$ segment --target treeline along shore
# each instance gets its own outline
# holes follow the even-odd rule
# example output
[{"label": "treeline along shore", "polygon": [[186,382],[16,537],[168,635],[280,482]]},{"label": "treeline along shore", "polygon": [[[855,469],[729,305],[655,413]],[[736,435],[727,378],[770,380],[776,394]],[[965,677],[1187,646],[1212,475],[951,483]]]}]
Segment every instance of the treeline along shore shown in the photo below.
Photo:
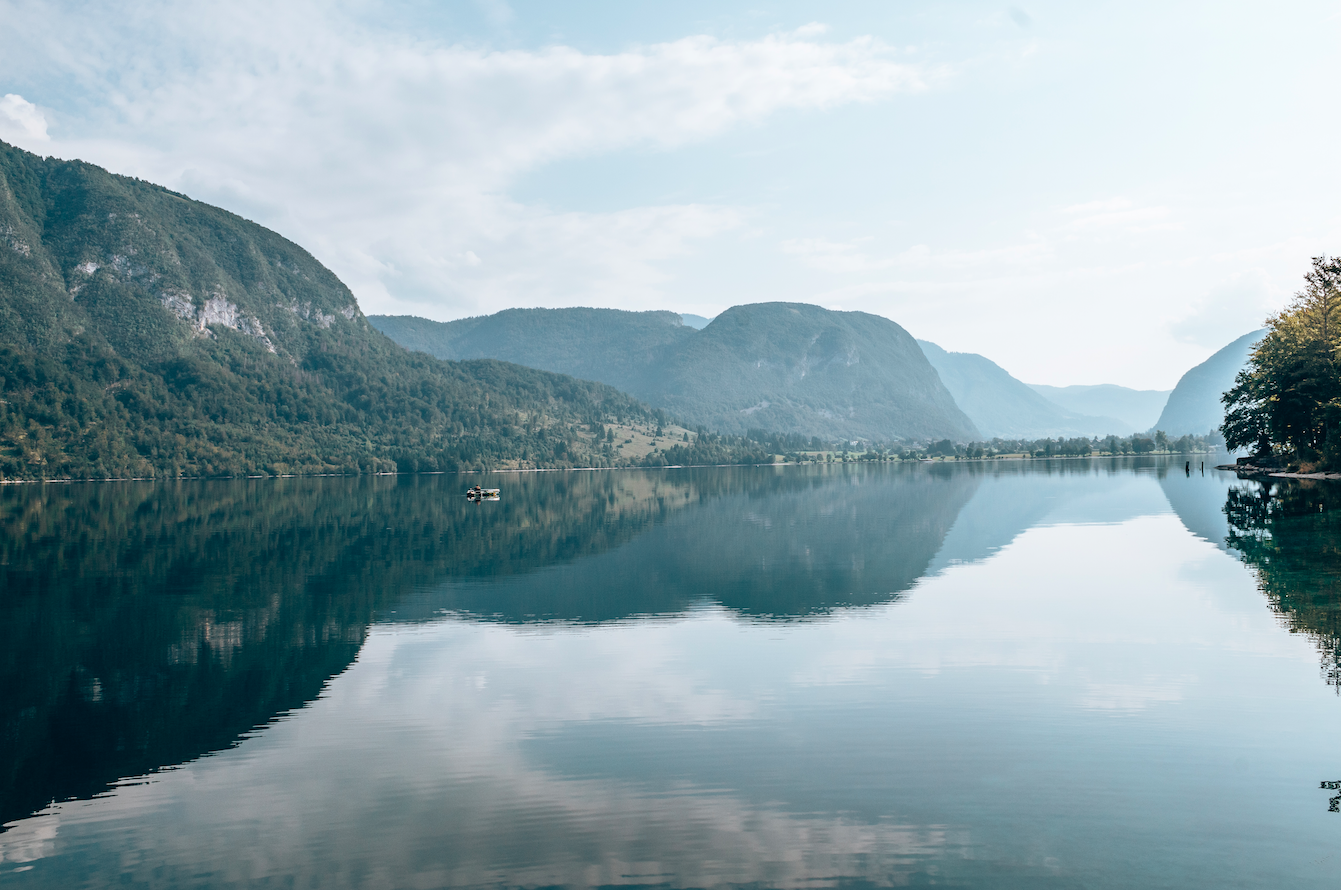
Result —
[{"label": "treeline along shore", "polygon": [[814,450],[797,449],[784,451],[775,446],[787,444],[786,437],[776,436],[763,439],[758,443],[786,462],[836,461],[1042,459],[1163,454],[1168,455],[1208,454],[1223,450],[1223,441],[1217,435],[1201,436],[1184,435],[1175,440],[1158,430],[1153,436],[1046,438],[1030,440],[1006,440],[995,438],[987,442],[957,443],[947,439],[921,447],[907,447],[900,443],[889,445],[869,445],[823,450],[816,441]]}]

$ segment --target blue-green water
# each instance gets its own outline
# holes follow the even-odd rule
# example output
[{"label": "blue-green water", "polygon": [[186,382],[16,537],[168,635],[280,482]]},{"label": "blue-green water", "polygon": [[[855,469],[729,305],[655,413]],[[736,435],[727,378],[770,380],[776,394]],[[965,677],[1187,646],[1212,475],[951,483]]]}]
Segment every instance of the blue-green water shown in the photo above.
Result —
[{"label": "blue-green water", "polygon": [[594,886],[1329,887],[1341,867],[1341,820],[1320,783],[1341,779],[1341,703],[1336,689],[1341,567],[1331,509],[1341,501],[1327,486],[1262,486],[1181,462],[1097,461],[765,468],[501,475],[478,480],[504,489],[500,502],[474,505],[460,495],[473,476],[7,487],[0,491],[0,822],[0,884],[7,886],[517,887]]}]

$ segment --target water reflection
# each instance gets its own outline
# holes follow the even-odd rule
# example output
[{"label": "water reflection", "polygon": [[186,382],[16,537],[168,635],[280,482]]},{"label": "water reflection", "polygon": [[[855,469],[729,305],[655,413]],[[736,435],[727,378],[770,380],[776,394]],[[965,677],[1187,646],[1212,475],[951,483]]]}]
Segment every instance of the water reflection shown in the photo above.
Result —
[{"label": "water reflection", "polygon": [[1279,787],[1315,795],[1320,770],[1301,741],[1289,763],[1274,756],[1282,732],[1321,740],[1341,722],[1299,704],[1323,684],[1292,682],[1299,655],[1271,623],[1243,567],[1212,546],[1228,483],[1154,462],[1067,461],[1048,464],[760,469],[504,476],[499,503],[467,505],[458,478],[302,480],[204,485],[0,490],[7,535],[1,568],[6,641],[29,648],[4,662],[4,678],[37,690],[3,712],[30,761],[85,724],[101,742],[69,755],[93,764],[73,785],[56,755],[30,785],[11,778],[19,815],[178,763],[92,802],[50,807],[0,833],[0,867],[19,863],[40,887],[123,881],[146,885],[535,886],[662,885],[1213,886],[1272,875],[1279,886],[1312,868],[1299,851],[1318,840]]},{"label": "water reflection", "polygon": [[1341,694],[1341,514],[1341,489],[1335,483],[1306,480],[1240,481],[1229,488],[1223,509],[1227,524],[1226,542],[1253,569],[1270,608],[1280,616],[1288,630],[1310,637],[1319,651],[1325,680]]},{"label": "water reflection", "polygon": [[232,745],[245,732],[315,698],[326,682],[355,660],[373,616],[414,586],[444,577],[507,577],[618,545],[695,494],[692,486],[668,477],[606,474],[557,477],[548,486],[521,479],[508,504],[469,505],[459,493],[460,481],[443,477],[7,487],[0,490],[0,715],[0,824],[40,808],[50,801],[96,794],[123,776],[137,775]]},{"label": "water reflection", "polygon": [[376,615],[401,621],[429,619],[445,611],[505,622],[545,621],[594,622],[680,612],[705,599],[754,615],[791,618],[893,598],[923,574],[977,480],[973,475],[922,471],[871,473],[859,468],[789,472],[741,469],[671,473],[586,473],[506,477],[507,497],[497,503],[469,504],[456,477],[334,479],[132,485],[28,486],[0,489],[0,687],[8,690],[0,707],[5,732],[0,743],[0,824],[62,799],[95,795],[116,781],[228,747],[250,729],[315,698],[326,682],[354,660]]}]

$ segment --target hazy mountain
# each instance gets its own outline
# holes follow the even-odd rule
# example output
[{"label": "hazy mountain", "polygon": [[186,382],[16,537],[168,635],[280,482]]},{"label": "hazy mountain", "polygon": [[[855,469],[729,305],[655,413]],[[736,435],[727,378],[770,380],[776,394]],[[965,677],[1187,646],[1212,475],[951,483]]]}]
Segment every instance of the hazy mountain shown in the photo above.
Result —
[{"label": "hazy mountain", "polygon": [[1112,384],[1076,385],[1061,387],[1031,384],[1031,388],[1053,402],[1073,412],[1117,418],[1125,423],[1127,427],[1111,430],[1116,433],[1144,432],[1154,427],[1171,391],[1151,390],[1138,390]]},{"label": "hazy mountain", "polygon": [[683,324],[698,330],[704,329],[713,319],[698,315],[685,313],[680,313]]},{"label": "hazy mountain", "polygon": [[0,144],[0,476],[122,476],[453,469],[509,458],[560,466],[599,459],[579,433],[578,425],[612,414],[647,417],[647,408],[612,388],[497,362],[445,363],[405,350],[369,327],[347,287],[303,249],[264,227],[157,186],[82,163],[40,157]]},{"label": "hazy mountain", "polygon": [[1116,418],[1088,416],[1071,411],[1049,400],[990,360],[978,354],[949,352],[931,342],[919,340],[918,343],[959,406],[985,436],[1007,438],[1075,437],[1130,432],[1126,424]]},{"label": "hazy mountain", "polygon": [[1171,435],[1201,435],[1218,428],[1224,417],[1220,396],[1231,387],[1238,372],[1244,368],[1252,350],[1265,334],[1265,330],[1258,330],[1240,337],[1185,373],[1169,396],[1167,403],[1154,426]]},{"label": "hazy mountain", "polygon": [[493,357],[604,382],[625,390],[690,422],[733,433],[755,428],[830,438],[971,439],[978,434],[909,334],[891,320],[859,312],[836,312],[804,304],[765,303],[734,307],[717,316],[700,331],[680,323],[681,316],[666,312],[624,312],[603,309],[509,310],[490,316],[445,323],[402,317],[374,316],[369,321],[402,344],[444,358]]}]

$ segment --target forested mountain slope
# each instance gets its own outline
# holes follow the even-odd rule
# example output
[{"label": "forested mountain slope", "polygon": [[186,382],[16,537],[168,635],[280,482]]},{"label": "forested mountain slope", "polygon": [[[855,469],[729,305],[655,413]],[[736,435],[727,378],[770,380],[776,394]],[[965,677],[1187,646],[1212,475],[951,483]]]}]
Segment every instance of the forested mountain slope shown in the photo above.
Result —
[{"label": "forested mountain slope", "polygon": [[891,320],[858,312],[837,312],[806,304],[762,303],[733,307],[697,331],[670,312],[633,313],[599,309],[509,310],[490,316],[445,323],[377,315],[369,320],[402,345],[444,357],[488,356],[610,383],[684,420],[730,433],[759,429],[832,439],[973,439],[979,433],[957,405],[910,335]]},{"label": "forested mountain slope", "polygon": [[633,394],[647,388],[649,374],[662,363],[666,350],[681,347],[696,335],[696,329],[682,324],[680,316],[668,311],[635,312],[609,309],[580,308],[536,309],[507,309],[491,315],[473,317],[445,323],[409,316],[371,316],[372,325],[406,348],[451,360],[492,358],[608,384]]},{"label": "forested mountain slope", "polygon": [[1240,337],[1185,373],[1170,394],[1165,407],[1155,426],[1171,435],[1193,434],[1200,435],[1219,428],[1224,419],[1224,407],[1220,400],[1221,395],[1232,387],[1238,372],[1244,368],[1252,350],[1265,334],[1266,330],[1258,330]]},{"label": "forested mountain slope", "polygon": [[494,361],[450,363],[406,351],[368,325],[349,289],[302,248],[256,224],[152,184],[116,175],[86,163],[38,157],[0,142],[0,476],[7,478],[140,476],[455,469],[512,461],[549,466],[594,465],[610,459],[581,430],[609,418],[648,419],[647,407],[609,387]]},{"label": "forested mountain slope", "polygon": [[1090,416],[1071,411],[1049,400],[990,360],[978,354],[949,352],[931,342],[918,340],[918,344],[959,406],[973,421],[985,436],[1006,438],[1072,437],[1130,433],[1135,430],[1116,418]]},{"label": "forested mountain slope", "polygon": [[971,420],[962,412],[910,335],[900,325],[882,317],[860,312],[838,312],[807,304],[761,303],[733,307],[723,312],[682,348],[669,355],[647,388],[634,392],[649,402],[726,431],[742,431],[751,427],[822,436],[971,440],[979,435]]}]

